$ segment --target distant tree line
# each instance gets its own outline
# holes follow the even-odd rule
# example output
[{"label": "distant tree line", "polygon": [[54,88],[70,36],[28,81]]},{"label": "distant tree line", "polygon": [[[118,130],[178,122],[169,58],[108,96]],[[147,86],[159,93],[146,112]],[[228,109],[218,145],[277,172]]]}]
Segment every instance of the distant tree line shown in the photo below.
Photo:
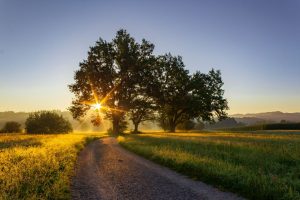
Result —
[{"label": "distant tree line", "polygon": [[0,133],[20,133],[22,131],[21,128],[21,124],[17,122],[13,121],[10,121],[5,123],[3,128],[0,131]]},{"label": "distant tree line", "polygon": [[[75,119],[79,119],[84,116],[91,107],[91,103],[99,101],[104,108],[100,111],[105,113],[105,117],[111,120],[112,124],[112,131],[115,135],[123,131],[126,126],[126,119],[130,119],[134,126],[134,132],[137,133],[139,124],[147,120],[157,120],[163,129],[174,132],[177,126],[191,126],[191,121],[195,120],[212,122],[216,119],[222,119],[226,117],[227,101],[224,97],[223,83],[220,71],[212,69],[206,74],[199,71],[192,74],[187,70],[181,56],[174,56],[169,53],[157,56],[153,54],[155,45],[144,39],[139,43],[124,30],[120,29],[117,33],[114,39],[110,42],[104,40],[100,38],[94,46],[90,47],[87,58],[79,64],[79,70],[75,71],[74,78],[75,82],[69,86],[70,91],[76,95],[69,110],[71,111]],[[101,125],[101,117],[97,113],[92,121],[96,125]]]},{"label": "distant tree line", "polygon": [[[26,133],[37,134],[46,134],[65,133],[72,132],[72,127],[69,121],[65,119],[60,115],[53,111],[41,111],[39,112],[35,112],[30,114],[25,123],[25,129]],[[4,127],[0,130],[0,133],[20,133],[22,132],[21,125],[20,123],[14,121],[10,121],[5,123]]]}]

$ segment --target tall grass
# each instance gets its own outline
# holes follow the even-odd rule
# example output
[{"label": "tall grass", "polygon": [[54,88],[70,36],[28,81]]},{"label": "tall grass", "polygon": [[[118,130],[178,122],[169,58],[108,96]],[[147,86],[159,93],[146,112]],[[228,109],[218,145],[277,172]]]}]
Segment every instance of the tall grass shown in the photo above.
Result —
[{"label": "tall grass", "polygon": [[0,199],[70,199],[70,177],[73,175],[74,167],[78,151],[90,140],[94,138],[84,134],[47,135],[29,135],[15,134],[13,135],[0,135]]},{"label": "tall grass", "polygon": [[252,199],[300,199],[300,134],[284,134],[277,132],[273,134],[243,133],[202,133],[168,134],[162,133],[135,135],[131,135],[118,138],[121,145],[128,149],[154,161],[171,168],[192,178],[212,184],[222,189],[236,192],[245,197]]}]

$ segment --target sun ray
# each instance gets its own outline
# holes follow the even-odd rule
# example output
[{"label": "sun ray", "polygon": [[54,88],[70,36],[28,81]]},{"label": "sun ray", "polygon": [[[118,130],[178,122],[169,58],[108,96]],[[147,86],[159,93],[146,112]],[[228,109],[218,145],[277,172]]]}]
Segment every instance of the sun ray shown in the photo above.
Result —
[{"label": "sun ray", "polygon": [[91,88],[91,90],[93,97],[93,101],[82,101],[81,104],[87,105],[91,108],[92,108],[96,111],[97,111],[98,116],[101,116],[101,110],[111,111],[122,112],[127,112],[124,110],[116,108],[112,108],[108,106],[105,106],[105,103],[107,100],[111,95],[119,86],[121,82],[122,81],[120,81],[99,101],[98,95],[94,88],[94,87],[90,80],[88,80],[88,82]]}]

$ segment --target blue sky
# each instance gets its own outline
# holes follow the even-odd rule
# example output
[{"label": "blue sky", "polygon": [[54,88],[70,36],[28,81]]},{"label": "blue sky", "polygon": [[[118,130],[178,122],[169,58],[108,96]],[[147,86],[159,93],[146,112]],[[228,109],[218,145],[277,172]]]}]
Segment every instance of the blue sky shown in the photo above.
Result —
[{"label": "blue sky", "polygon": [[43,1],[37,0],[0,0],[0,111],[12,110],[17,111],[31,111],[45,109],[66,109],[71,103],[72,95],[68,90],[67,85],[73,82],[73,73],[78,67],[78,63],[85,59],[89,47],[100,37],[107,40],[111,40],[118,29],[123,28],[138,40],[144,38],[155,44],[155,54],[161,54],[169,52],[175,55],[180,54],[191,73],[197,71],[206,72],[213,67],[221,70],[224,82],[225,95],[229,102],[230,109],[229,113],[241,113],[273,111],[278,110],[286,112],[300,112],[300,1],[294,0],[254,0],[184,1],[136,1],[130,0],[126,1],[60,0]]}]

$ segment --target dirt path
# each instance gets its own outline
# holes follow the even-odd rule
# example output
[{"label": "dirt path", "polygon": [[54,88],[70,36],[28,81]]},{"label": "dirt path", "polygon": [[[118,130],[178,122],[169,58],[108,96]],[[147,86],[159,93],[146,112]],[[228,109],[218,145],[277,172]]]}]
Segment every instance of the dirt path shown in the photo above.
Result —
[{"label": "dirt path", "polygon": [[128,151],[119,146],[114,138],[106,138],[91,143],[80,153],[75,176],[72,182],[72,198],[77,200],[100,199],[106,200],[110,199],[127,200],[142,200],[153,199],[157,200],[164,199],[164,200],[175,199],[242,199],[231,193],[226,193],[200,182],[191,180],[168,169],[155,164]]}]

